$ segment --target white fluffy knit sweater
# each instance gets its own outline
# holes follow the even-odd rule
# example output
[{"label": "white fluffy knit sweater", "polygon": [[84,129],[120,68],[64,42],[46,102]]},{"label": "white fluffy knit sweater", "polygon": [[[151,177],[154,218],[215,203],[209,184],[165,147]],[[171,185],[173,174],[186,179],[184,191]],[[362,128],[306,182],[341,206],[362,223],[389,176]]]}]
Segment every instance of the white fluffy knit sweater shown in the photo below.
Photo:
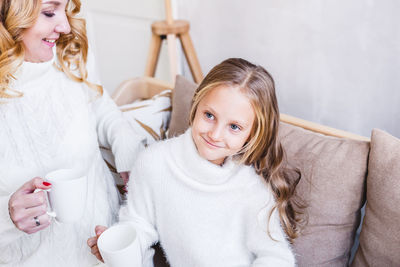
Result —
[{"label": "white fluffy knit sweater", "polygon": [[238,165],[231,160],[227,160],[222,167],[214,164],[200,157],[192,140],[191,129],[179,137],[152,145],[140,154],[132,170],[128,190],[127,205],[121,208],[120,219],[122,223],[131,223],[137,229],[145,263],[144,266],[151,266],[148,256],[151,252],[150,246],[159,240],[172,267],[187,267],[278,266],[295,266],[294,256],[281,228],[277,214],[273,213],[269,226],[270,232],[275,241],[267,234],[268,215],[274,202],[271,192],[262,178],[255,173],[254,168],[243,165]]},{"label": "white fluffy knit sweater", "polygon": [[[135,136],[130,127],[123,119],[120,112],[105,91],[101,98],[96,98],[94,91],[82,83],[72,81],[54,67],[53,60],[45,63],[32,63],[24,62],[15,75],[17,80],[12,84],[12,88],[23,93],[23,97],[11,99],[6,103],[0,104],[0,266],[57,267],[81,267],[92,266],[97,261],[86,245],[86,239],[94,235],[94,228],[96,224],[110,225],[115,220],[119,206],[119,198],[113,179],[100,154],[99,145],[111,148],[115,155],[118,172],[129,170],[140,146],[140,138]],[[50,227],[36,233],[29,235],[17,229],[11,221],[8,210],[8,202],[11,195],[24,183],[36,176],[44,177],[46,173],[60,168],[75,168],[83,170],[88,175],[88,195],[86,212],[80,223],[72,224],[63,224],[53,220]],[[89,63],[89,75],[93,68]]]}]

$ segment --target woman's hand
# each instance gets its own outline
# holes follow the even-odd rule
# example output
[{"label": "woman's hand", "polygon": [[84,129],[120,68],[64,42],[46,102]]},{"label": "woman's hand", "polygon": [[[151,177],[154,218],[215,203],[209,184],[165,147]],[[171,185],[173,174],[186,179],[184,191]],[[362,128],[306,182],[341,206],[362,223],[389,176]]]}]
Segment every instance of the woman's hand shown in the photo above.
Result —
[{"label": "woman's hand", "polygon": [[13,194],[11,196],[8,202],[10,218],[18,229],[28,234],[32,234],[45,228],[50,225],[50,217],[46,214],[47,208],[47,203],[45,193],[44,191],[33,192],[37,189],[47,189],[51,188],[51,184],[38,177],[36,177],[27,182],[23,185]]},{"label": "woman's hand", "polygon": [[120,176],[124,183],[124,191],[127,192],[127,185],[129,181],[129,178],[130,172],[120,172],[120,174],[119,172]]},{"label": "woman's hand", "polygon": [[95,231],[96,235],[97,236],[89,238],[87,241],[88,246],[91,248],[91,253],[96,256],[97,259],[103,262],[104,262],[101,255],[97,245],[97,241],[100,236],[107,228],[108,227],[98,225],[98,226],[95,227]]}]

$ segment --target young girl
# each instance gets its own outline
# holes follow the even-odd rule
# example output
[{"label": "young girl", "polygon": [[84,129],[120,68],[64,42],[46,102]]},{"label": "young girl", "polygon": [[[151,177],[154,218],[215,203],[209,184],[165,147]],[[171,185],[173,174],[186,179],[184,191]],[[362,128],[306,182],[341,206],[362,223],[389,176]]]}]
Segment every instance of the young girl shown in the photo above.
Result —
[{"label": "young girl", "polygon": [[[197,89],[193,99],[190,117],[190,128],[181,136],[152,145],[141,154],[133,167],[127,203],[120,211],[120,220],[131,224],[137,229],[144,259],[144,266],[152,265],[147,262],[151,245],[159,241],[171,266],[295,266],[295,260],[288,241],[294,239],[298,233],[297,224],[298,220],[291,201],[293,190],[282,171],[283,150],[277,139],[279,123],[279,114],[273,79],[265,69],[241,59],[227,59],[213,68],[208,74]],[[100,259],[95,237],[87,241],[93,252]],[[97,226],[96,231],[99,235],[105,229]]]}]

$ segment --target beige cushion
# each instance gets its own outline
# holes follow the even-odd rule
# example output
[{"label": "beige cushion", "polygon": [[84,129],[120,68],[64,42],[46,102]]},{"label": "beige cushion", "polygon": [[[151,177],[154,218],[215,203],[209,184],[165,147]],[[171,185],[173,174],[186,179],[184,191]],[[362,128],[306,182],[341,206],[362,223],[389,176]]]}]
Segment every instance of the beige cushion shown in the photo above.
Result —
[{"label": "beige cushion", "polygon": [[366,211],[360,236],[360,244],[358,249],[352,266],[400,266],[400,140],[380,130],[373,129],[371,139],[371,150],[369,160],[367,183],[367,198]]},{"label": "beige cushion", "polygon": [[364,203],[364,186],[366,174],[369,146],[368,142],[349,140],[325,136],[294,126],[281,122],[280,135],[289,164],[300,169],[302,178],[298,185],[296,192],[308,206],[305,211],[308,216],[308,223],[304,229],[302,234],[294,243],[294,249],[298,266],[347,266],[356,231],[360,221],[360,210]]},{"label": "beige cushion", "polygon": [[175,87],[173,91],[172,102],[172,111],[171,116],[168,133],[168,138],[182,134],[188,128],[189,124],[189,116],[191,104],[192,99],[197,86],[196,84],[188,80],[184,77],[180,75],[177,75],[176,80]]}]

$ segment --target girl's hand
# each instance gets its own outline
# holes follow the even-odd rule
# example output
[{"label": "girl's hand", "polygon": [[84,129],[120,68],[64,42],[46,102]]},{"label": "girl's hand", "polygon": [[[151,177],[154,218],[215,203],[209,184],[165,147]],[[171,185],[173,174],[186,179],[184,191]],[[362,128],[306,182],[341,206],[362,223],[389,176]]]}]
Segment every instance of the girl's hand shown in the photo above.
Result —
[{"label": "girl's hand", "polygon": [[47,208],[46,193],[42,191],[34,192],[37,189],[47,189],[51,188],[51,184],[38,177],[35,177],[23,185],[13,194],[11,196],[8,204],[10,217],[15,226],[20,230],[28,234],[32,234],[41,230],[49,226],[50,224],[50,217],[46,214]]},{"label": "girl's hand", "polygon": [[104,262],[101,255],[97,245],[97,241],[100,236],[107,228],[108,227],[97,225],[95,228],[95,230],[96,236],[89,238],[87,241],[88,246],[91,248],[91,253],[96,256],[96,258],[104,263]]},{"label": "girl's hand", "polygon": [[122,180],[123,180],[124,184],[124,191],[127,192],[127,186],[129,179],[130,172],[123,172],[119,173]]}]

